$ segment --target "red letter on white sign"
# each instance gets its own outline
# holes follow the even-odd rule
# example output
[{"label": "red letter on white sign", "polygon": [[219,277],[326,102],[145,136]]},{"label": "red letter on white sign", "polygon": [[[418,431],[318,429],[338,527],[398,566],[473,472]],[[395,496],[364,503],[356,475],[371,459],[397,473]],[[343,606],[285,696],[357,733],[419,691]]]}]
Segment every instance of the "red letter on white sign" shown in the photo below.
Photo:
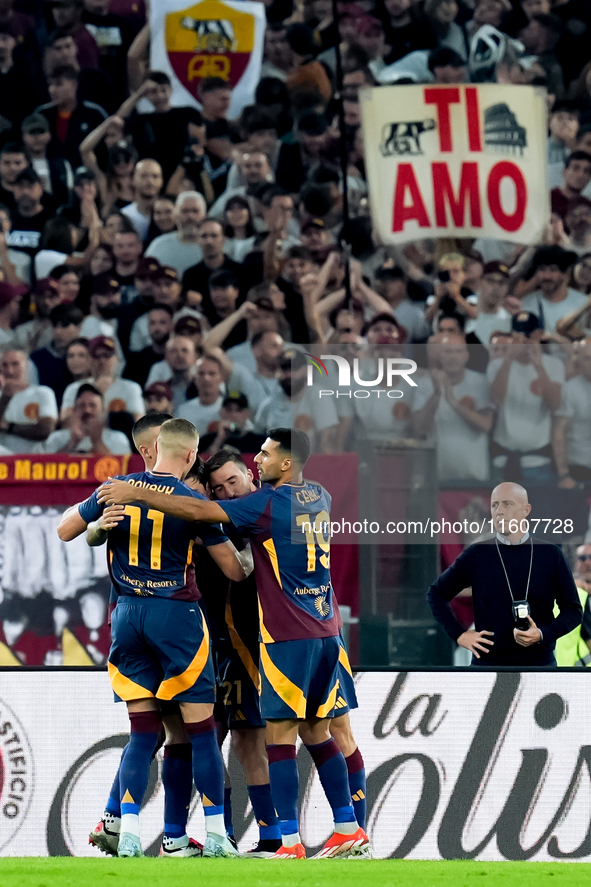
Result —
[{"label": "red letter on white sign", "polygon": [[[415,175],[412,164],[408,163],[399,163],[397,170],[397,176],[395,186],[394,198],[392,232],[402,231],[406,222],[415,219],[420,227],[430,228],[430,223]],[[408,206],[405,205],[407,189],[410,193],[412,203]]]},{"label": "red letter on white sign", "polygon": [[[510,161],[502,161],[494,165],[490,172],[487,187],[488,202],[491,214],[499,226],[507,232],[513,232],[518,230],[524,222],[527,205],[527,184],[522,172],[516,164]],[[515,187],[515,211],[510,215],[506,213],[501,203],[500,193],[501,183],[504,178],[511,178]]]},{"label": "red letter on white sign", "polygon": [[483,226],[480,199],[478,175],[478,164],[474,162],[463,162],[461,170],[458,198],[456,200],[447,163],[443,162],[432,162],[433,191],[436,226],[442,228],[447,227],[447,221],[446,202],[449,206],[453,222],[456,227],[464,227],[466,204],[469,200],[470,214],[470,226],[479,228]]},{"label": "red letter on white sign", "polygon": [[451,125],[450,108],[450,104],[455,104],[460,102],[460,95],[459,88],[455,87],[447,88],[426,88],[424,91],[424,100],[426,104],[435,104],[437,108],[438,128],[440,147],[440,152],[450,152],[453,150]]}]

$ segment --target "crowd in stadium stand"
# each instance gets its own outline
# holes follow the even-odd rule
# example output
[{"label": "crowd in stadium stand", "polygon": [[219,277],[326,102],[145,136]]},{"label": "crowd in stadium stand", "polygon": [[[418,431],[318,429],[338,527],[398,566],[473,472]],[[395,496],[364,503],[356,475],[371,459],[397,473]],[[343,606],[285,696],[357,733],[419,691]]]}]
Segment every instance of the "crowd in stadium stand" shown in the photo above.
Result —
[{"label": "crowd in stadium stand", "polygon": [[[0,0],[0,454],[45,453],[116,455],[132,452],[131,425],[149,409],[190,418],[201,435],[200,453],[207,456],[229,442],[244,452],[256,452],[268,428],[291,423],[312,432],[316,452],[352,450],[367,441],[430,441],[436,448],[441,482],[490,483],[518,470],[522,479],[570,488],[591,481],[591,242],[591,9],[580,0],[423,0],[366,0],[339,4],[340,30],[335,27],[330,0],[265,0],[267,20],[264,61],[254,100],[237,119],[228,119],[232,89],[218,76],[199,81],[200,107],[172,107],[168,74],[149,69],[150,33],[142,0]],[[359,88],[366,85],[471,82],[544,85],[549,99],[548,177],[552,210],[540,244],[524,246],[489,239],[422,241],[398,248],[381,246],[372,231],[360,128]],[[364,363],[364,378],[373,378],[370,345],[387,345],[418,362],[417,384],[398,402],[368,396],[319,401],[309,396],[305,355],[312,345],[344,345]],[[341,137],[346,141],[351,286],[345,287]],[[339,127],[335,45],[341,40],[344,132]]]}]

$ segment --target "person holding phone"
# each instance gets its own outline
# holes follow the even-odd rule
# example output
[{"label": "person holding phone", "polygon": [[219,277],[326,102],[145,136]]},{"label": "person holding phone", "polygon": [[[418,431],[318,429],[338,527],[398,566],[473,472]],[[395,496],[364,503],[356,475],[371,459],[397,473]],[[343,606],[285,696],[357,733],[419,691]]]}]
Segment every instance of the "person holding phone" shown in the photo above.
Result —
[{"label": "person holding phone", "polygon": [[426,320],[428,324],[433,325],[440,313],[450,314],[455,311],[469,318],[475,319],[477,315],[477,298],[470,288],[465,286],[465,268],[466,260],[464,256],[458,253],[447,253],[442,256],[438,264],[438,281],[435,285],[435,294],[427,298]]}]

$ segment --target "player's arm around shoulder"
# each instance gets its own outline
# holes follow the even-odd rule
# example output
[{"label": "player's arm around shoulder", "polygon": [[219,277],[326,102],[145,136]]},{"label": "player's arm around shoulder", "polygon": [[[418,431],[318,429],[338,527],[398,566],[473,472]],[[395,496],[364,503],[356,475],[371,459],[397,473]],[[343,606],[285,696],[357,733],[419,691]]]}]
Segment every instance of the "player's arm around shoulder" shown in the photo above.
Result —
[{"label": "player's arm around shoulder", "polygon": [[173,495],[135,486],[127,481],[109,478],[98,490],[98,502],[103,505],[124,505],[139,502],[164,513],[189,521],[201,521],[209,523],[228,522],[229,520],[225,512],[216,502],[212,502],[202,497],[179,495]]},{"label": "player's arm around shoulder", "polygon": [[89,523],[86,529],[86,540],[88,545],[92,547],[100,546],[106,542],[109,530],[114,529],[125,516],[125,506],[119,505],[113,505],[105,508],[102,515],[95,521]]},{"label": "player's arm around shoulder", "polygon": [[67,509],[63,514],[57,528],[57,534],[61,541],[67,542],[71,541],[84,533],[88,525],[81,516],[79,512],[79,503]]}]

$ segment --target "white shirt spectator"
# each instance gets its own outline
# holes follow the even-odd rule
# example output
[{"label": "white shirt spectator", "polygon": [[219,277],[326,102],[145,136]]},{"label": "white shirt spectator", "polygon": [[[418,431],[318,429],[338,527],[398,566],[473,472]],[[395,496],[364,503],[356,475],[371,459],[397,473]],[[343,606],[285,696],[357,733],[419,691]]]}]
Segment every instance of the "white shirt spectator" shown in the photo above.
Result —
[{"label": "white shirt spectator", "polygon": [[[129,350],[133,352],[138,352],[151,345],[152,341],[149,331],[149,312],[142,315],[135,320],[131,330],[129,344]],[[174,314],[173,320],[174,324],[180,317],[188,315],[196,317],[200,321],[203,331],[209,330],[209,325],[205,317],[196,310],[189,307],[184,307]]]},{"label": "white shirt spectator", "polygon": [[226,385],[227,391],[231,393],[237,391],[242,393],[247,397],[251,415],[255,416],[259,408],[265,399],[269,397],[278,396],[282,390],[278,380],[274,378],[268,378],[257,373],[253,373],[240,364],[235,363],[230,377]]},{"label": "white shirt spectator", "polygon": [[294,417],[307,416],[311,418],[315,431],[320,432],[339,424],[335,404],[332,398],[320,398],[310,395],[310,389],[305,387],[299,399],[289,399],[282,390],[276,395],[266,398],[262,403],[255,417],[255,430],[263,435],[272,427],[291,427]]},{"label": "white shirt spectator", "polygon": [[245,341],[232,347],[227,350],[227,357],[236,365],[241,365],[251,372],[256,374],[257,368],[256,359],[254,355],[250,341]]},{"label": "white shirt spectator", "polygon": [[587,303],[588,297],[576,290],[568,288],[566,298],[559,302],[551,302],[544,298],[542,291],[536,291],[524,297],[521,301],[521,310],[531,312],[539,318],[543,325],[543,329],[547,331],[555,331],[557,322],[565,316],[577,310]]},{"label": "white shirt spectator", "polygon": [[220,411],[223,404],[223,396],[220,395],[214,403],[209,405],[202,405],[198,398],[194,398],[182,404],[176,411],[176,417],[184,418],[191,422],[196,428],[199,434],[203,435],[208,432],[210,424],[219,421],[220,417]]},{"label": "white shirt spectator", "polygon": [[156,237],[150,244],[146,250],[145,255],[157,259],[161,264],[174,267],[180,278],[188,268],[202,261],[202,251],[197,244],[181,242],[178,237],[178,232],[174,231]]},{"label": "white shirt spectator", "polygon": [[140,212],[136,203],[130,203],[122,208],[120,212],[127,217],[140,237],[143,243],[146,239],[151,223],[151,219],[150,215],[144,215]]},{"label": "white shirt spectator", "polygon": [[247,254],[253,250],[255,241],[255,235],[242,240],[238,240],[231,238],[227,238],[224,245],[224,253],[235,262],[239,263],[243,262]]},{"label": "white shirt spectator", "polygon": [[578,465],[591,468],[591,382],[579,375],[567,380],[563,387],[561,406],[556,412],[556,416],[568,419],[565,430],[567,463],[571,465]]},{"label": "white shirt spectator", "polygon": [[407,342],[415,342],[422,339],[426,339],[429,335],[429,328],[422,310],[414,303],[409,299],[404,299],[396,306],[391,309],[396,319],[407,331]]},{"label": "white shirt spectator", "polygon": [[[132,414],[141,416],[145,414],[145,408],[141,388],[137,383],[130,380],[118,378],[106,391],[104,395],[104,403],[106,412],[120,412],[125,411]],[[62,401],[62,409],[74,407],[78,390],[82,384],[94,384],[92,379],[71,382],[65,389]]]},{"label": "white shirt spectator", "polygon": [[[441,396],[435,413],[434,426],[439,481],[444,482],[462,480],[486,481],[489,477],[489,453],[488,434],[477,429],[469,423]],[[492,408],[489,396],[489,387],[485,375],[466,368],[463,380],[452,387],[453,396],[478,411]],[[413,408],[413,412],[423,409],[434,393],[433,383],[430,376],[423,376],[417,380]]]},{"label": "white shirt spectator", "polygon": [[[541,449],[551,442],[552,412],[545,404],[541,394],[537,393],[535,383],[538,378],[538,372],[531,363],[525,364],[512,360],[508,381],[506,398],[498,408],[496,425],[493,434],[493,440],[505,449],[515,452],[527,452]],[[559,359],[546,355],[542,355],[542,362],[544,369],[551,381],[563,384],[565,377],[564,364]],[[489,362],[486,374],[489,385],[493,382],[503,362],[502,357]],[[522,463],[524,467],[538,467],[533,464],[526,465]],[[534,460],[538,457],[527,457]]]},{"label": "white shirt spectator", "polygon": [[[105,428],[101,434],[102,443],[115,455],[126,455],[131,453],[131,449],[127,437],[123,432]],[[47,439],[43,447],[43,452],[48,453],[56,453],[60,451],[67,445],[70,438],[70,433],[68,429],[63,429],[52,432]],[[86,435],[78,444],[72,452],[88,454],[92,453],[93,449],[91,438]]]},{"label": "white shirt spectator", "polygon": [[[32,385],[21,391],[17,392],[12,397],[5,411],[4,418],[7,423],[24,424],[34,424],[41,418],[58,419],[58,410],[55,395],[51,388],[41,385]],[[38,443],[32,440],[12,434],[0,433],[0,443],[16,454],[38,452]]]},{"label": "white shirt spectator", "polygon": [[503,307],[499,307],[495,313],[479,313],[477,318],[471,318],[466,321],[465,328],[466,333],[474,333],[484,345],[488,345],[493,332],[499,331],[510,332],[512,328],[512,316]]},{"label": "white shirt spectator", "polygon": [[64,264],[69,254],[50,249],[42,249],[35,255],[34,262],[35,277],[38,280],[48,277],[52,270],[57,267]]}]

